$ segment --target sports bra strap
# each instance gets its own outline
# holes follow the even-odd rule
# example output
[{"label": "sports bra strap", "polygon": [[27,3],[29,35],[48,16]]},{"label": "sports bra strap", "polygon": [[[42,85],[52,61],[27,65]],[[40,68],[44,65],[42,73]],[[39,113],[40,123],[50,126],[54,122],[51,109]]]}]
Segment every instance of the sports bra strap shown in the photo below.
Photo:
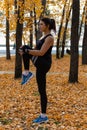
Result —
[{"label": "sports bra strap", "polygon": [[52,36],[52,34],[48,34],[43,38],[47,38],[48,36]]}]

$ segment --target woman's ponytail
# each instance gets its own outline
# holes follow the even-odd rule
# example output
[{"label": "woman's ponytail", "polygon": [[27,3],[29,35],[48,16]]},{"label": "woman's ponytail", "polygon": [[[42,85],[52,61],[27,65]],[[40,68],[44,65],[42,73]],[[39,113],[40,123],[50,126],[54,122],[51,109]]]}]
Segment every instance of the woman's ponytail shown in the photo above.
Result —
[{"label": "woman's ponytail", "polygon": [[55,20],[54,19],[50,19],[51,23],[50,25],[50,29],[53,29],[55,33],[56,31],[56,27]]}]

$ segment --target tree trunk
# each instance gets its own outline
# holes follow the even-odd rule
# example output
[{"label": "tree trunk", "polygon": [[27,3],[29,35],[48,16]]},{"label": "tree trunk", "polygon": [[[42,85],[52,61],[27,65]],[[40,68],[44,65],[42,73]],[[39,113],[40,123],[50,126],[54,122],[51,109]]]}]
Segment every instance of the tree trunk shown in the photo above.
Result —
[{"label": "tree trunk", "polygon": [[34,21],[35,31],[36,43],[38,39],[37,38],[37,24],[36,13],[35,6],[34,9]]},{"label": "tree trunk", "polygon": [[66,0],[64,6],[62,16],[60,25],[58,35],[56,48],[56,58],[58,58],[59,60],[60,56],[59,51],[60,46],[60,42],[59,44],[60,40],[61,32],[63,23],[65,11],[66,4],[67,0]]},{"label": "tree trunk", "polygon": [[82,29],[84,16],[85,16],[85,5],[84,7],[82,15],[82,18],[79,31],[79,40],[80,38]]},{"label": "tree trunk", "polygon": [[32,49],[33,46],[33,32],[32,34],[33,29],[33,27],[31,31],[30,29],[30,44],[29,44]]},{"label": "tree trunk", "polygon": [[[85,18],[85,28],[83,41],[82,52],[82,64],[87,64],[87,10],[86,8],[85,15],[86,15]],[[87,6],[87,1],[86,4]]]},{"label": "tree trunk", "polygon": [[8,18],[6,18],[6,59],[11,59],[10,54],[10,47],[9,43],[10,45],[9,40],[9,3],[7,6],[7,11],[8,15],[7,13],[8,17],[7,15]]},{"label": "tree trunk", "polygon": [[[29,44],[32,49],[33,45],[33,20],[32,22],[30,32],[30,44]],[[32,12],[31,10],[30,15],[32,18]]]},{"label": "tree trunk", "polygon": [[72,83],[78,82],[78,61],[79,57],[78,52],[78,43],[79,35],[78,37],[79,33],[78,35],[79,25],[79,14],[80,4],[79,0],[73,0],[72,9],[73,7],[72,11],[73,9],[72,14],[72,20],[71,35],[71,52],[70,67],[69,78],[69,82]]},{"label": "tree trunk", "polygon": [[[36,31],[35,29],[36,33],[36,43],[37,41],[42,35],[41,31],[39,29],[38,24],[36,25],[35,23],[35,25]],[[41,18],[42,17],[43,17],[45,13],[46,5],[46,0],[42,0],[43,11],[40,16],[40,20]],[[35,17],[36,17],[36,16],[35,15]],[[36,20],[35,21],[36,23]],[[37,26],[37,27],[36,28],[36,26]]]},{"label": "tree trunk", "polygon": [[65,42],[66,38],[66,33],[68,24],[70,17],[72,7],[71,5],[68,15],[67,19],[66,17],[66,22],[64,32],[63,37],[62,46],[61,57],[65,56],[64,55]]},{"label": "tree trunk", "polygon": [[[21,57],[18,52],[19,50],[19,48],[22,44],[22,39],[23,27],[23,23],[20,23],[20,18],[21,20],[20,15],[20,8],[18,8],[18,17],[16,31],[16,52],[15,65],[15,78],[20,78],[22,74],[22,61]],[[22,12],[23,14],[23,10],[21,10]],[[24,0],[23,0],[23,4],[24,2]]]},{"label": "tree trunk", "polygon": [[46,0],[42,0],[43,12],[42,12],[40,17],[42,17],[44,15],[46,7]]}]

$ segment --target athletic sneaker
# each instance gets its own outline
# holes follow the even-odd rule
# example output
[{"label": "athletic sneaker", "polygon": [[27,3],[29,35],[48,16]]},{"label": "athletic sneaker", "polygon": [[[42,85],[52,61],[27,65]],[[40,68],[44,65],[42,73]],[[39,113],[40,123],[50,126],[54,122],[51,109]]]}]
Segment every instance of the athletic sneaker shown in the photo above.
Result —
[{"label": "athletic sneaker", "polygon": [[44,123],[48,121],[48,117],[47,116],[43,118],[40,116],[34,120],[33,119],[33,123]]},{"label": "athletic sneaker", "polygon": [[23,85],[27,83],[33,76],[32,72],[29,72],[27,76],[26,75],[22,75],[22,80],[21,85]]}]

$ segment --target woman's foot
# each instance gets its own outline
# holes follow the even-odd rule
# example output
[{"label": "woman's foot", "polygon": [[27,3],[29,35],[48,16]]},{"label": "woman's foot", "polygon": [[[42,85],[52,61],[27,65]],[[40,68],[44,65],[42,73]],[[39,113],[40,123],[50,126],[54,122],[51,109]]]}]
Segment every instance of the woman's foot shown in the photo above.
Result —
[{"label": "woman's foot", "polygon": [[41,118],[41,114],[39,117],[33,120],[33,123],[44,123],[48,121],[48,117],[47,116],[43,118],[42,116]]},{"label": "woman's foot", "polygon": [[34,73],[30,72],[26,75],[22,74],[22,80],[21,85],[22,85],[26,84],[33,76],[33,74]]}]

